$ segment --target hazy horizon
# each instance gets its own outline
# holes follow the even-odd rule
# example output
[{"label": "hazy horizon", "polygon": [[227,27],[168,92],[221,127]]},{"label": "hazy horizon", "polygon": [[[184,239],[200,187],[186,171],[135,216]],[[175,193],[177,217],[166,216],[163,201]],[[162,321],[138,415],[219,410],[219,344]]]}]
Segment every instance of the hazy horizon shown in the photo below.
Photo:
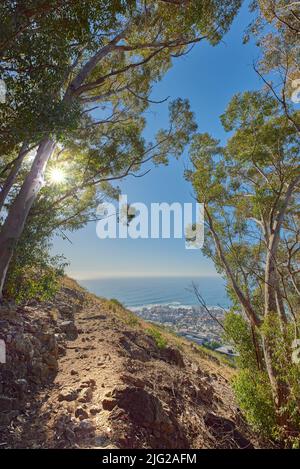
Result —
[{"label": "hazy horizon", "polygon": [[143,274],[139,273],[125,273],[117,274],[119,273],[105,275],[95,274],[95,276],[78,276],[71,272],[66,274],[77,281],[84,280],[88,281],[89,280],[114,279],[133,278],[193,278],[191,277],[200,278],[222,278],[222,276],[217,273],[213,274],[201,274],[197,273],[177,274],[158,274],[160,273],[155,274],[151,274],[147,273]]},{"label": "hazy horizon", "polygon": [[156,276],[134,277],[130,276],[77,280],[80,284],[89,291],[101,297],[118,299],[125,307],[132,307],[150,305],[191,305],[197,305],[198,303],[192,288],[192,284],[195,283],[208,306],[217,306],[228,307],[230,303],[226,290],[226,282],[219,276],[172,276]]}]

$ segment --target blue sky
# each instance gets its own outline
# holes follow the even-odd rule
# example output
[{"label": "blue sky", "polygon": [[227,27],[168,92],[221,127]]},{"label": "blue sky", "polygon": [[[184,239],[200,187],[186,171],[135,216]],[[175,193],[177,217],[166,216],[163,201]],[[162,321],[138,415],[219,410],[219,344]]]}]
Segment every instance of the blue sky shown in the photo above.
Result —
[{"label": "blue sky", "polygon": [[[180,97],[189,99],[197,121],[199,132],[209,132],[224,143],[227,137],[221,126],[219,117],[224,111],[234,93],[260,88],[262,84],[253,69],[253,62],[259,58],[259,50],[253,42],[243,45],[242,40],[245,29],[251,21],[251,17],[245,5],[235,20],[231,29],[218,46],[213,47],[203,42],[194,47],[190,54],[175,60],[172,68],[165,76],[161,82],[154,85],[152,95],[153,99],[160,100],[168,96],[173,100]],[[212,262],[205,258],[200,250],[186,250],[184,240],[176,239],[98,239],[96,235],[96,225],[92,222],[84,228],[68,235],[73,244],[58,238],[54,242],[54,252],[64,254],[70,263],[66,273],[77,279],[85,279],[105,277],[138,276],[207,276],[216,274]],[[172,160],[167,167],[152,167],[151,171],[142,178],[129,178],[118,183],[123,193],[128,195],[128,202],[143,202],[148,205],[152,202],[193,202],[191,186],[182,177],[188,160],[186,152],[178,161]],[[145,137],[151,139],[157,130],[168,125],[167,112],[168,103],[154,105],[146,112],[147,122]]]}]

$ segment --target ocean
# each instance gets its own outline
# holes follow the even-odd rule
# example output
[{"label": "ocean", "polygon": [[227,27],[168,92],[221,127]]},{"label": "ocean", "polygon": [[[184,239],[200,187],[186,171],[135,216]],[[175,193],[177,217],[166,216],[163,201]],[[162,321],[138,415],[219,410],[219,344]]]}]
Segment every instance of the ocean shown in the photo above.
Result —
[{"label": "ocean", "polygon": [[137,278],[131,277],[129,278],[104,278],[89,280],[84,280],[78,281],[81,285],[97,295],[110,299],[114,298],[118,300],[127,308],[133,308],[154,305],[163,305],[192,306],[197,304],[194,294],[190,291],[192,282],[196,283],[200,292],[208,306],[220,306],[224,308],[229,308],[230,302],[226,293],[224,282],[220,277],[165,277]]}]

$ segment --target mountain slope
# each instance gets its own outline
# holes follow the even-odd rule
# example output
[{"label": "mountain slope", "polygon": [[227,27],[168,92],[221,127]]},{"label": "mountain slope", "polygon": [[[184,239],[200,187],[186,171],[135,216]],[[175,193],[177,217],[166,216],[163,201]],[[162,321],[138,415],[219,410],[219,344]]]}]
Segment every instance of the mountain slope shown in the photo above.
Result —
[{"label": "mountain slope", "polygon": [[7,342],[7,363],[0,366],[1,385],[0,392],[0,442],[3,447],[36,447],[131,448],[251,448],[262,445],[245,424],[235,403],[229,383],[234,371],[197,347],[161,328],[145,322],[135,316],[116,302],[98,298],[86,292],[73,281],[66,279],[60,292],[51,303],[35,303],[21,308],[5,305],[1,306],[1,337]]}]

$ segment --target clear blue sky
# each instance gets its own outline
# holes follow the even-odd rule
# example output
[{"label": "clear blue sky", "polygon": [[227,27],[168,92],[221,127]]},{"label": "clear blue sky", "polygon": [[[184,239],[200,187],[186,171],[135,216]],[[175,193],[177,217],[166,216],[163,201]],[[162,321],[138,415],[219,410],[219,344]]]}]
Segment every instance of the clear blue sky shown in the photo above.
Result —
[{"label": "clear blue sky", "polygon": [[[174,60],[173,68],[166,74],[162,81],[153,87],[153,99],[159,100],[169,96],[171,100],[180,97],[189,99],[197,120],[200,132],[208,132],[225,142],[226,136],[218,118],[224,111],[233,94],[247,90],[257,89],[261,87],[261,83],[252,66],[254,60],[258,59],[259,51],[254,43],[242,44],[243,34],[251,19],[246,4],[235,20],[230,31],[218,46],[213,47],[205,43],[198,44],[189,55]],[[96,237],[96,225],[92,223],[75,233],[68,234],[73,244],[57,238],[54,243],[54,251],[65,255],[70,262],[67,273],[77,279],[85,279],[112,276],[178,276],[215,275],[213,264],[203,256],[200,250],[185,250],[184,240],[175,239],[101,240]],[[168,167],[153,167],[149,174],[140,179],[130,178],[119,183],[123,193],[127,194],[129,202],[143,202],[147,204],[154,202],[193,202],[191,186],[183,179],[183,172],[187,162],[187,153],[178,161],[172,160]],[[153,106],[146,113],[148,123],[145,136],[151,139],[158,128],[167,127],[167,103]]]}]

